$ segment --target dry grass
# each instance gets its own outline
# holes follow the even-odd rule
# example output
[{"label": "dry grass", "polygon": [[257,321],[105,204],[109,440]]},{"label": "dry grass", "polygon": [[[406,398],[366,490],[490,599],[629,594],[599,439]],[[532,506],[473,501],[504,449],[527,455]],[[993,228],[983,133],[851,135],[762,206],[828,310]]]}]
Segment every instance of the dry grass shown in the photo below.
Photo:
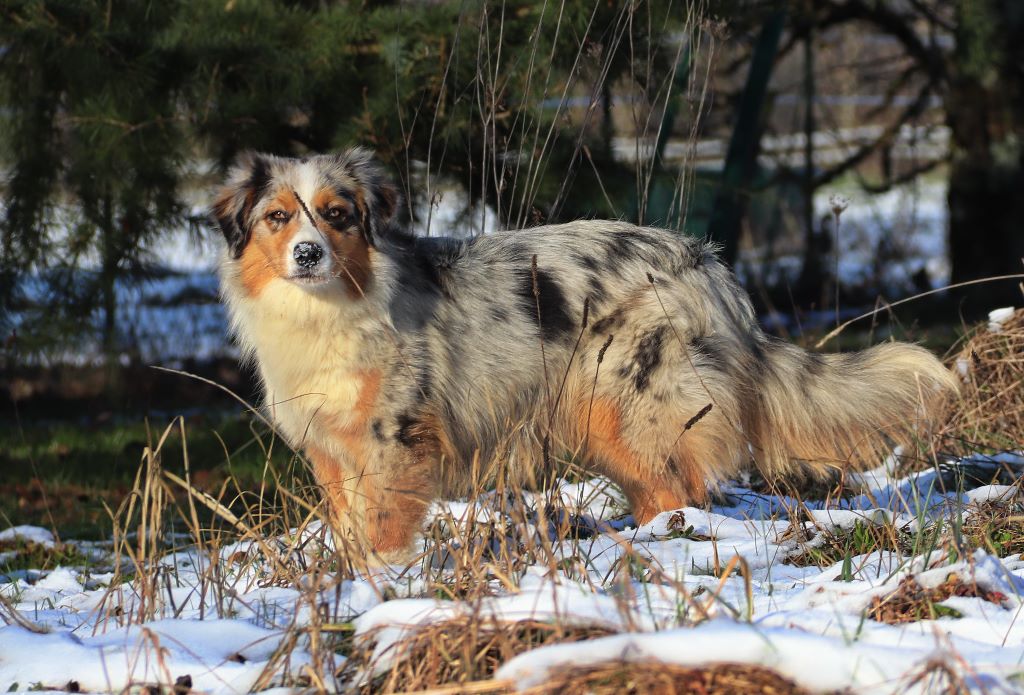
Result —
[{"label": "dry grass", "polygon": [[[196,592],[211,599],[207,617],[231,617],[231,595],[257,572],[261,585],[300,588],[299,606],[309,608],[310,624],[286,626],[287,634],[258,687],[275,684],[355,688],[360,674],[372,672],[372,651],[363,638],[353,639],[351,626],[338,629],[350,616],[324,613],[321,592],[360,573],[360,554],[347,547],[332,548],[330,527],[317,525],[324,517],[321,498],[297,454],[287,471],[270,462],[273,450],[282,446],[272,432],[258,442],[268,461],[258,494],[251,494],[230,476],[219,486],[200,486],[191,474],[188,446],[172,452],[167,443],[172,434],[186,443],[185,420],[177,419],[162,433],[154,433],[143,453],[138,474],[123,504],[109,511],[114,537],[115,577],[100,608],[99,631],[172,616],[176,610],[168,594],[173,570],[165,562],[167,551],[178,548],[212,560],[202,566]],[[536,565],[593,585],[620,587],[623,616],[636,609],[635,581],[671,586],[687,599],[676,625],[696,623],[721,606],[717,590],[701,601],[622,540],[621,557],[604,577],[595,577],[588,565],[593,534],[608,532],[595,527],[559,495],[554,471],[532,495],[506,483],[459,519],[444,514],[426,530],[421,555],[407,571],[423,580],[412,595],[461,600],[473,607],[489,595],[514,591],[527,567]],[[475,613],[412,631],[389,656],[394,663],[359,688],[365,693],[434,690],[440,692],[503,692],[510,684],[493,680],[494,671],[513,656],[546,645],[587,640],[608,635],[610,630],[533,621],[499,623]],[[911,555],[937,550],[961,557],[964,550],[981,546],[1001,556],[1024,551],[1024,506],[1019,498],[982,504],[957,523],[951,521],[928,532],[906,533],[892,523],[858,524],[843,530],[817,529],[814,543],[787,563],[826,566],[883,548]],[[599,667],[566,670],[536,692],[594,693],[801,693],[803,689],[769,669],[753,665],[717,664],[693,668],[669,665],[611,663]],[[867,617],[892,624],[956,615],[940,603],[952,596],[977,596],[997,603],[1003,598],[953,577],[939,587],[926,590],[908,578],[891,594],[874,600]],[[990,369],[983,389],[981,370],[973,374],[975,385],[964,391],[966,414],[950,422],[971,423],[975,431],[1018,426],[1021,413],[995,407],[999,396],[1018,404],[1021,395],[1012,389],[1013,370],[1021,368],[1008,353],[1002,353],[1000,366]],[[1010,331],[1024,332],[1020,314],[1003,334],[977,333],[968,344],[990,341],[1021,345]],[[713,540],[696,534],[681,512],[669,520],[667,538]],[[288,666],[288,656],[301,642],[313,659],[299,670]],[[738,560],[721,569],[716,562],[715,574],[724,580],[733,574],[750,577]],[[230,543],[249,543],[224,554]],[[340,670],[339,653],[348,657]],[[170,535],[171,527],[188,537]],[[481,481],[475,493],[486,492]]]},{"label": "dry grass", "polygon": [[848,561],[857,556],[883,550],[894,552],[906,552],[911,544],[910,535],[891,524],[878,524],[865,521],[859,522],[848,528],[824,529],[817,532],[807,542],[801,541],[801,551],[786,558],[786,564],[798,566],[815,566],[823,568],[829,567],[841,561]]},{"label": "dry grass", "polygon": [[690,693],[705,695],[804,695],[810,692],[792,681],[765,667],[753,665],[721,663],[698,667],[689,667],[651,661],[646,662],[611,663],[600,666],[566,670],[558,674],[548,682],[530,691],[536,693],[566,695],[672,695]]},{"label": "dry grass", "polygon": [[[233,595],[243,591],[255,573],[261,586],[297,587],[302,593],[295,611],[308,606],[309,625],[291,625],[257,686],[264,687],[274,682],[317,688],[352,679],[360,665],[370,666],[365,645],[356,646],[347,615],[335,615],[323,609],[323,592],[366,571],[365,559],[356,549],[344,546],[343,533],[333,533],[318,490],[309,484],[299,459],[295,470],[277,472],[269,461],[273,437],[262,443],[269,457],[263,489],[254,497],[229,478],[217,490],[203,491],[192,482],[187,446],[183,461],[165,460],[164,447],[173,431],[187,441],[184,420],[178,418],[145,447],[136,479],[121,506],[108,510],[113,531],[113,578],[99,607],[97,633],[177,615],[171,591],[176,570],[166,559],[170,552],[186,552],[198,559],[196,594],[207,598],[206,618],[232,617]],[[423,578],[413,595],[463,601],[471,605],[499,591],[514,591],[526,567],[537,564],[557,573],[562,558],[556,546],[576,548],[578,557],[586,557],[582,546],[594,532],[583,527],[578,512],[548,490],[530,496],[520,489],[490,498],[486,516],[476,516],[483,509],[472,503],[462,519],[444,515],[426,530],[422,552],[405,571]],[[401,643],[401,654],[387,674],[363,688],[363,692],[386,692],[444,687],[487,680],[508,658],[540,646],[607,636],[609,629],[533,622],[495,623],[474,615],[423,628]],[[305,638],[313,663],[296,670],[288,665],[289,653]],[[339,653],[350,657],[339,671]],[[377,588],[386,599],[393,586]],[[622,611],[631,610],[624,598]]]},{"label": "dry grass", "polygon": [[[554,644],[576,642],[608,636],[613,632],[601,627],[565,625],[531,620],[501,622],[474,615],[469,615],[421,627],[400,642],[397,648],[400,652],[384,674],[361,686],[360,693],[388,693],[427,690],[473,683],[477,689],[480,682],[488,680],[501,665],[513,657],[538,647]],[[347,675],[353,676],[355,671],[372,667],[372,644],[364,644],[353,653],[346,664]],[[508,684],[492,683],[494,690],[505,690]]]},{"label": "dry grass", "polygon": [[952,364],[964,375],[960,400],[955,403],[945,425],[936,435],[933,446],[936,450],[965,455],[978,451],[999,451],[1024,447],[1024,309],[1020,309],[995,332],[983,322],[966,334]]},{"label": "dry grass", "polygon": [[994,555],[1001,557],[1024,552],[1024,500],[1019,493],[1013,499],[1002,501],[990,501],[979,504],[965,520],[960,530],[964,543],[969,547],[983,548]]},{"label": "dry grass", "polygon": [[[191,552],[201,565],[198,594],[214,598],[209,617],[230,615],[231,596],[246,574],[256,572],[262,586],[317,586],[330,572],[332,581],[354,577],[351,556],[344,547],[332,551],[328,526],[317,526],[321,502],[318,492],[302,473],[301,461],[290,471],[278,471],[269,463],[273,448],[280,445],[273,435],[261,443],[269,461],[258,494],[251,493],[232,477],[210,493],[199,489],[192,481],[187,445],[183,451],[183,462],[173,461],[165,468],[164,446],[173,431],[179,432],[183,442],[188,441],[184,419],[178,418],[144,447],[140,466],[131,490],[117,509],[108,509],[112,531],[113,578],[108,593],[100,604],[100,630],[136,624],[166,616],[168,605],[175,605],[168,592],[175,569],[165,561],[170,552]],[[223,550],[234,543],[248,548],[224,557]]]},{"label": "dry grass", "polygon": [[931,588],[923,588],[913,577],[908,577],[901,581],[897,589],[886,596],[873,598],[866,616],[873,620],[890,624],[896,624],[937,619],[943,617],[960,617],[958,611],[939,604],[953,596],[981,598],[992,603],[1000,604],[1008,598],[999,592],[984,590],[973,582],[965,582],[958,574],[950,574],[941,585]]}]

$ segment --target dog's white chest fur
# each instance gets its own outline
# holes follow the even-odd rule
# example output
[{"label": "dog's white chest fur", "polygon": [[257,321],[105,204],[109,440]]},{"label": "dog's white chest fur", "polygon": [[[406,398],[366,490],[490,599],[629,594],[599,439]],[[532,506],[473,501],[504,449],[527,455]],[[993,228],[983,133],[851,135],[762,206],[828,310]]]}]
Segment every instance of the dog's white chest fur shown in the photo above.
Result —
[{"label": "dog's white chest fur", "polygon": [[231,306],[234,329],[246,348],[255,353],[266,391],[265,400],[273,418],[293,446],[299,447],[312,443],[321,444],[331,429],[344,428],[358,401],[363,382],[359,354],[365,340],[365,333],[347,308],[345,299],[330,295],[319,296],[296,287],[286,281],[274,281],[267,286],[257,301],[242,300]]}]

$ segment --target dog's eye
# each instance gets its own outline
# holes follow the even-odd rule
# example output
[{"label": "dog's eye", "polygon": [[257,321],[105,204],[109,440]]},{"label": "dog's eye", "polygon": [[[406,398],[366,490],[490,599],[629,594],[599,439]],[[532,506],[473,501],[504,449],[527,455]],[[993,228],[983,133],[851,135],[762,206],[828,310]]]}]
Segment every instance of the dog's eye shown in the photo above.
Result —
[{"label": "dog's eye", "polygon": [[271,212],[267,215],[267,219],[272,221],[279,222],[283,222],[289,220],[289,214],[282,210],[276,210]]},{"label": "dog's eye", "polygon": [[339,220],[346,216],[346,212],[344,208],[335,206],[328,209],[326,213],[326,217],[331,220]]}]

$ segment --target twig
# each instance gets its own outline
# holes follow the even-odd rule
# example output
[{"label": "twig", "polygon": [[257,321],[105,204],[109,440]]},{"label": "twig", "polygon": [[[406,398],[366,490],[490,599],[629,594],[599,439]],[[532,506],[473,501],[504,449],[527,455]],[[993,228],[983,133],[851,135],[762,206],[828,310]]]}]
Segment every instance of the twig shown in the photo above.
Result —
[{"label": "twig", "polygon": [[[930,295],[961,287],[1006,280],[1024,279],[1024,273],[1018,273],[984,278],[957,283],[928,291],[891,303],[886,303],[884,308],[891,308]],[[848,326],[860,320],[873,316],[883,309],[878,308],[846,321],[831,331],[814,345],[815,349],[820,349],[823,345],[843,331]]]},{"label": "twig", "polygon": [[50,630],[29,620],[21,614],[10,600],[2,594],[0,594],[0,618],[8,625],[16,625],[37,634],[47,634]]}]

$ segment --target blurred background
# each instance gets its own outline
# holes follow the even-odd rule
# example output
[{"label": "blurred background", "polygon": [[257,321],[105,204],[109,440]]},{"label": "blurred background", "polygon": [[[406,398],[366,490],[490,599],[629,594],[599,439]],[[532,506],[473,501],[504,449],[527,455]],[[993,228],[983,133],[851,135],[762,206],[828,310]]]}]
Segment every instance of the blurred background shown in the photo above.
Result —
[{"label": "blurred background", "polygon": [[[1024,239],[1024,4],[1011,0],[796,0],[792,2],[567,2],[175,0],[1,0],[0,22],[0,482],[14,486],[50,467],[135,470],[139,444],[153,435],[146,423],[182,413],[210,436],[190,440],[215,458],[233,450],[232,431],[248,437],[252,426],[228,391],[157,366],[198,375],[254,400],[252,375],[239,367],[218,300],[215,270],[221,241],[207,223],[206,208],[232,159],[246,148],[291,156],[363,145],[374,149],[406,193],[410,222],[418,234],[463,236],[581,218],[620,218],[714,239],[751,294],[767,330],[806,344],[865,311],[956,283],[1021,273]],[[933,293],[854,325],[824,348],[847,349],[896,334],[941,350],[952,344],[962,326],[997,306],[1022,302],[1019,277]]]}]

